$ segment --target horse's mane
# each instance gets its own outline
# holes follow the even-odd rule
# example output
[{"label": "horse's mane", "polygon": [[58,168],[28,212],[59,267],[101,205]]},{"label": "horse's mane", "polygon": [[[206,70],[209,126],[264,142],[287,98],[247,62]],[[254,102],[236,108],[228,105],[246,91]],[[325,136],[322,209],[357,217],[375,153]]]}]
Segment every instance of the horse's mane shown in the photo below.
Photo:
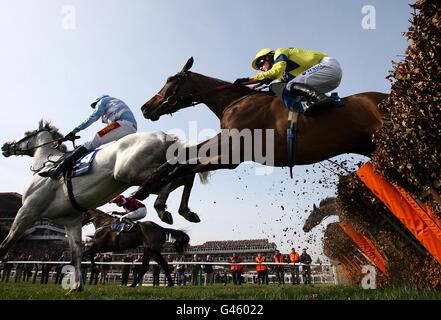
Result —
[{"label": "horse's mane", "polygon": [[324,199],[320,201],[319,207],[324,206],[334,203],[336,199],[336,197],[328,197]]},{"label": "horse's mane", "polygon": [[[64,137],[64,135],[60,133],[58,128],[53,125],[52,125],[50,121],[46,121],[42,119],[39,122],[39,124],[38,129],[31,131],[29,131],[25,132],[25,136],[27,136],[31,135],[40,130],[44,129],[51,133],[53,137],[53,139],[59,139]],[[67,152],[67,147],[63,144],[59,144],[61,145],[57,148],[62,152]]]}]

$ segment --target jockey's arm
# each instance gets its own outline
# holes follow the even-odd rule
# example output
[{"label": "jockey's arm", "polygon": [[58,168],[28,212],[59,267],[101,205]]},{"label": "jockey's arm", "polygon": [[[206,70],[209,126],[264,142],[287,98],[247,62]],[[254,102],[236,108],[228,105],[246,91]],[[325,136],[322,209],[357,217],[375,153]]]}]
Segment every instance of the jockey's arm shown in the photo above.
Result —
[{"label": "jockey's arm", "polygon": [[260,73],[255,76],[250,78],[250,80],[254,80],[255,82],[259,82],[265,79],[269,79],[274,80],[282,78],[282,76],[286,68],[286,62],[284,61],[280,61],[275,63],[271,69],[265,72]]},{"label": "jockey's arm", "polygon": [[75,128],[72,132],[76,133],[80,131],[85,129],[98,120],[105,112],[105,108],[107,103],[111,98],[109,96],[108,98],[104,98],[100,100],[98,104],[97,104],[93,113],[83,122]]}]

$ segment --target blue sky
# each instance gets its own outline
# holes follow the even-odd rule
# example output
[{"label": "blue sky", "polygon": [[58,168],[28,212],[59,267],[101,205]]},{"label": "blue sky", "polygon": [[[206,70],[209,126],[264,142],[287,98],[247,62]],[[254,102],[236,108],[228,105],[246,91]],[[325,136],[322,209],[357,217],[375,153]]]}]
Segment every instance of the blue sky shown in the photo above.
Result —
[{"label": "blue sky", "polygon": [[[38,0],[0,0],[0,77],[2,121],[0,143],[23,136],[24,131],[36,128],[39,118],[50,120],[66,134],[91,113],[89,103],[95,96],[105,93],[122,99],[132,108],[139,124],[139,131],[187,129],[190,121],[196,121],[199,129],[219,130],[219,120],[202,104],[151,123],[142,117],[140,106],[162,87],[167,77],[176,73],[191,55],[195,58],[193,71],[225,80],[254,75],[250,63],[256,52],[265,47],[299,47],[326,52],[339,60],[343,70],[343,79],[338,91],[343,96],[365,91],[389,92],[390,84],[385,78],[392,67],[391,60],[399,60],[408,44],[401,35],[408,29],[411,10],[406,1],[360,1],[356,0],[312,1],[240,1],[176,0],[170,1]],[[187,229],[194,245],[209,240],[267,238],[277,243],[282,251],[288,251],[292,243],[297,248],[307,246],[316,254],[320,254],[318,242],[308,243],[300,227],[311,206],[322,198],[335,193],[331,174],[319,165],[296,167],[294,180],[288,179],[288,169],[275,169],[273,175],[255,176],[252,164],[244,164],[234,171],[217,171],[207,186],[195,184],[190,207],[201,216],[202,222],[198,224],[188,223],[176,214],[174,227]],[[30,159],[0,157],[0,192],[21,192],[30,176]],[[362,28],[362,8],[366,5],[374,6],[376,15],[376,29],[368,30]],[[62,11],[67,5],[75,9],[75,30],[62,28],[67,16]],[[176,213],[180,196],[179,189],[169,199],[169,209]],[[83,143],[102,126],[98,123],[81,133]],[[159,221],[152,207],[154,196],[146,201],[149,220]],[[317,180],[327,180],[325,189]],[[319,229],[313,237],[319,239],[322,233]]]}]

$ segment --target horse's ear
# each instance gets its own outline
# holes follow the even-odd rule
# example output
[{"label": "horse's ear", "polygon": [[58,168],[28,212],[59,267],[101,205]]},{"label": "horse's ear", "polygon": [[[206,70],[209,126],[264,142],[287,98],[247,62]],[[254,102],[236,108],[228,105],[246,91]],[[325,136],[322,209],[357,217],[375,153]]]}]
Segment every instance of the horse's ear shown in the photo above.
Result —
[{"label": "horse's ear", "polygon": [[191,69],[192,65],[193,65],[194,61],[193,57],[190,57],[184,66],[181,72],[185,72]]},{"label": "horse's ear", "polygon": [[314,203],[313,206],[313,210],[317,210],[317,207]]}]

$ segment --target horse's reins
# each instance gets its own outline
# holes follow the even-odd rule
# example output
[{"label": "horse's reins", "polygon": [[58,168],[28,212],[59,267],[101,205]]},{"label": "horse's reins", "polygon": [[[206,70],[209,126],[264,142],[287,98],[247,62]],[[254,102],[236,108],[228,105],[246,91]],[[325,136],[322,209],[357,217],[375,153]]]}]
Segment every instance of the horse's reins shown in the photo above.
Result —
[{"label": "horse's reins", "polygon": [[[195,106],[203,102],[200,101],[196,101],[204,95],[208,93],[217,91],[221,91],[240,86],[237,84],[229,83],[215,87],[211,89],[206,90],[191,94],[177,96],[176,94],[179,88],[182,84],[185,79],[188,75],[187,71],[177,75],[178,81],[174,87],[171,95],[166,98],[162,95],[158,93],[154,95],[166,100],[164,100],[158,105],[158,109],[162,107],[163,105],[167,104],[172,107],[176,105],[178,102],[182,102],[187,107]],[[258,92],[254,91],[249,94],[239,98],[241,100],[250,95]],[[232,105],[237,101],[233,101],[229,106],[223,110],[222,114]],[[189,104],[184,103],[189,98],[191,98]]]},{"label": "horse's reins", "polygon": [[22,151],[30,151],[35,149],[35,147],[29,148],[28,149],[29,141],[27,142],[26,147],[25,149],[18,149],[17,146],[18,145],[25,141],[30,139],[31,138],[44,131],[48,131],[47,130],[46,128],[42,129],[37,130],[31,134],[28,135],[17,141],[12,142],[11,145],[13,146],[12,149],[14,152],[15,154],[17,150]]},{"label": "horse's reins", "polygon": [[[44,146],[55,143],[61,143],[61,142],[70,140],[74,144],[74,148],[75,146],[74,140],[80,138],[79,136],[75,136],[75,138],[71,139],[66,139],[65,137],[52,140],[36,146],[30,148],[28,147],[29,141],[28,141],[25,149],[20,149],[20,151],[31,151]],[[19,150],[15,147],[24,141],[25,141],[44,131],[48,131],[48,129],[44,128],[45,129],[40,129],[29,135],[17,141],[13,142],[14,147],[13,148],[14,151]]]}]

